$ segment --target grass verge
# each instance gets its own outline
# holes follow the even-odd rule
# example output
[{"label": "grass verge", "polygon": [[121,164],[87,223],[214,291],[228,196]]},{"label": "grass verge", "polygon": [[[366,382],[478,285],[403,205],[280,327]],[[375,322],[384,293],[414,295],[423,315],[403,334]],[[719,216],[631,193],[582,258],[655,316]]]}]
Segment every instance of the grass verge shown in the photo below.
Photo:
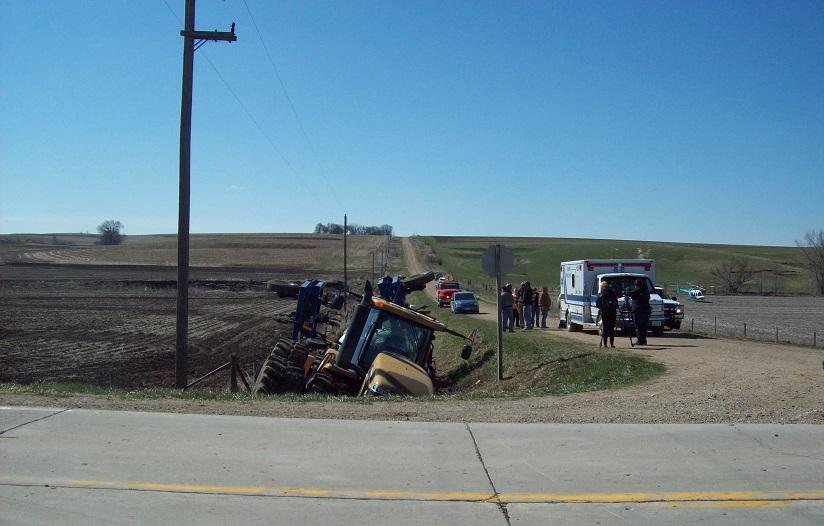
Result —
[{"label": "grass verge", "polygon": [[459,357],[463,342],[458,338],[439,334],[436,340],[435,358],[441,384],[447,387],[452,397],[464,398],[528,396],[582,392],[625,386],[648,380],[666,371],[663,364],[622,351],[603,350],[594,345],[581,343],[554,336],[541,331],[505,333],[503,345],[503,381],[497,380],[497,336],[495,323],[463,315],[454,315],[447,309],[440,309],[422,293],[416,293],[409,299],[417,305],[428,305],[436,317],[454,330],[465,333],[477,328],[478,334],[472,357],[466,362]]},{"label": "grass verge", "polygon": [[230,393],[223,391],[217,391],[198,389],[181,390],[172,388],[156,388],[126,389],[114,387],[106,387],[89,384],[70,382],[43,381],[30,383],[18,383],[14,382],[0,383],[0,394],[20,394],[46,396],[64,398],[89,395],[106,397],[123,400],[153,400],[168,399],[202,401],[243,401],[262,400],[292,402],[326,402],[332,400],[363,402],[363,399],[341,396],[331,396],[313,393],[309,394],[288,394],[253,397],[248,393]]}]

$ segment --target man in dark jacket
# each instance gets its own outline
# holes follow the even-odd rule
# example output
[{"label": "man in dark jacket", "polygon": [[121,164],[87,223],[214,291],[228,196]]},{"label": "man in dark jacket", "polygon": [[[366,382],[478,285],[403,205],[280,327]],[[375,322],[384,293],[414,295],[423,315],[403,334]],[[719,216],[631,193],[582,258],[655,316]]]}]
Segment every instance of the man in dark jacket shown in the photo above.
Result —
[{"label": "man in dark jacket", "polygon": [[635,282],[636,288],[627,293],[632,299],[632,306],[633,318],[635,323],[637,340],[638,345],[647,345],[647,330],[649,318],[651,313],[650,300],[650,293],[647,287],[644,279],[639,278]]},{"label": "man in dark jacket", "polygon": [[599,294],[596,302],[596,306],[602,323],[601,334],[601,339],[599,346],[607,347],[609,345],[614,348],[615,326],[618,304],[617,294],[613,288],[606,280],[602,280],[599,286]]},{"label": "man in dark jacket", "polygon": [[531,287],[530,282],[526,281],[522,285],[520,290],[519,301],[523,302],[523,310],[524,330],[532,330],[533,326],[533,317],[532,313],[533,299],[533,290]]}]

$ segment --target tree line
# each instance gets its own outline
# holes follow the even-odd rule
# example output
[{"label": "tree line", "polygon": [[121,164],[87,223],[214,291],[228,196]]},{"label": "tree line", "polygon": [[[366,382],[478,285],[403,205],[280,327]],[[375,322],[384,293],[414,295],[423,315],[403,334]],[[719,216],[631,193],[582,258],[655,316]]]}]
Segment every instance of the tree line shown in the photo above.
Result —
[{"label": "tree line", "polygon": [[[346,229],[348,235],[386,235],[391,236],[393,232],[393,227],[387,224],[376,226],[367,226],[352,223],[354,224],[347,224]],[[314,233],[323,234],[344,234],[344,226],[336,223],[316,223]]]}]

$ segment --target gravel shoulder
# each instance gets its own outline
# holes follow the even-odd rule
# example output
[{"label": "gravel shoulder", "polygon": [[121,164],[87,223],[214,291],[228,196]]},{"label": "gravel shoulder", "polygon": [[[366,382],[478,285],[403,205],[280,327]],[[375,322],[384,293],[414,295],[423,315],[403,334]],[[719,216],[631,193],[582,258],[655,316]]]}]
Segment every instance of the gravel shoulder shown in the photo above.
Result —
[{"label": "gravel shoulder", "polygon": [[[104,409],[285,417],[433,421],[592,423],[801,423],[824,424],[824,350],[786,345],[694,336],[675,331],[660,338],[650,338],[650,345],[643,349],[630,349],[626,339],[618,339],[619,351],[641,354],[666,365],[668,371],[650,382],[616,389],[559,396],[502,399],[466,400],[363,401],[289,402],[266,400],[221,402],[170,400],[129,400],[100,396],[53,397],[0,393],[0,405],[23,405]],[[533,331],[534,337],[565,338],[597,344],[597,335],[590,333],[570,333],[553,328]],[[411,274],[422,271],[408,240],[404,239],[404,252]],[[487,306],[479,317],[493,319],[496,310]],[[551,326],[558,327],[556,318]]]}]

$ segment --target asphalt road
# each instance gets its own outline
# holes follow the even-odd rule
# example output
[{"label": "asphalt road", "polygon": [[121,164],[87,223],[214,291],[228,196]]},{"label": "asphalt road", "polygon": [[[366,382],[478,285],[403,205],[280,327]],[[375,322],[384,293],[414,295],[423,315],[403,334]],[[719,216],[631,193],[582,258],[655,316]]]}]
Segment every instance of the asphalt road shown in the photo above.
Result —
[{"label": "asphalt road", "polygon": [[8,407],[0,409],[0,524],[365,524],[613,524],[623,521],[635,524],[702,523],[749,524],[759,521],[774,524],[824,524],[824,425],[628,425],[478,424],[312,420]]}]

